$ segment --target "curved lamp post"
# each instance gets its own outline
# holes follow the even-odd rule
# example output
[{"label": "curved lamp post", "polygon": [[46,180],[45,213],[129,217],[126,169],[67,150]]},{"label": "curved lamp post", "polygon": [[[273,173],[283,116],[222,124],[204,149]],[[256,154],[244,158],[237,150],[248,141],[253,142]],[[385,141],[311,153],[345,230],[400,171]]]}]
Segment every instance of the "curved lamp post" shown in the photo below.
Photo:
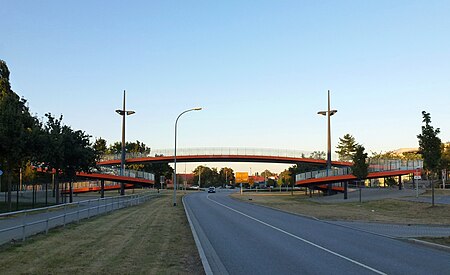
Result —
[{"label": "curved lamp post", "polygon": [[[126,116],[131,115],[135,113],[135,111],[126,111],[125,106],[125,91],[124,89],[123,98],[123,109],[121,110],[119,109],[115,110],[118,114],[122,116],[122,139],[121,154],[121,158],[120,175],[124,177],[125,163],[125,118]],[[122,182],[120,186],[120,195],[124,195],[125,193],[125,184]]]},{"label": "curved lamp post", "polygon": [[[328,177],[331,169],[331,128],[330,123],[331,125],[331,121],[330,117],[338,112],[336,111],[338,110],[330,110],[330,90],[328,90],[328,107],[327,111],[321,111],[317,113],[321,115],[327,116],[327,123],[328,127],[327,136],[327,175]],[[328,187],[328,193],[330,196],[331,190],[331,184],[329,184]]]},{"label": "curved lamp post", "polygon": [[184,114],[191,111],[198,111],[203,109],[200,107],[196,107],[198,108],[194,108],[186,110],[179,114],[175,122],[175,135],[174,154],[174,185],[173,202],[173,206],[177,206],[176,199],[177,181],[177,177],[176,166],[177,168],[176,161],[177,143],[177,127],[178,119]]}]

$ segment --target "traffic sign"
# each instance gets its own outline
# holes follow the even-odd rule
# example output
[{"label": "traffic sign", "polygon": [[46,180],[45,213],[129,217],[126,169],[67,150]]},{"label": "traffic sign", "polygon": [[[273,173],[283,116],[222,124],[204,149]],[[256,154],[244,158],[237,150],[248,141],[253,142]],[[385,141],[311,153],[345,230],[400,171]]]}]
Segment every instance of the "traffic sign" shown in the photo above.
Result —
[{"label": "traffic sign", "polygon": [[0,171],[0,176],[4,175],[3,174],[3,171],[1,169]]},{"label": "traffic sign", "polygon": [[416,169],[414,172],[414,179],[417,180],[421,180],[421,169]]},{"label": "traffic sign", "polygon": [[236,172],[235,182],[238,183],[247,183],[249,179],[248,173],[246,172]]}]

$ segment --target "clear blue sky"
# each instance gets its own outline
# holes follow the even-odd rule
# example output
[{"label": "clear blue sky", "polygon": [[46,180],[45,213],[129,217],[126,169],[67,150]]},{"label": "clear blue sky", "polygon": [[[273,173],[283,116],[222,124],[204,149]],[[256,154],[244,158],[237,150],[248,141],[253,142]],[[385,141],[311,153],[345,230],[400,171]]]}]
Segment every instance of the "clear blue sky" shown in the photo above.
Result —
[{"label": "clear blue sky", "polygon": [[441,128],[442,141],[450,141],[450,1],[165,1],[0,1],[0,58],[6,61],[10,69],[12,86],[15,91],[29,100],[31,110],[41,117],[47,112],[64,115],[64,122],[76,129],[82,129],[94,137],[103,137],[110,143],[121,139],[121,118],[113,111],[121,107],[122,91],[127,89],[127,107],[137,112],[127,120],[127,140],[139,140],[154,148],[173,148],[173,129],[176,116],[185,109],[197,106],[205,107],[203,111],[186,114],[179,122],[179,147],[255,147],[326,151],[326,119],[315,113],[326,108],[326,90],[332,90],[332,107],[339,111],[332,119],[332,141],[334,147],[340,137],[349,132],[371,152],[418,146],[416,135],[421,131],[421,110],[430,111],[433,125]]}]

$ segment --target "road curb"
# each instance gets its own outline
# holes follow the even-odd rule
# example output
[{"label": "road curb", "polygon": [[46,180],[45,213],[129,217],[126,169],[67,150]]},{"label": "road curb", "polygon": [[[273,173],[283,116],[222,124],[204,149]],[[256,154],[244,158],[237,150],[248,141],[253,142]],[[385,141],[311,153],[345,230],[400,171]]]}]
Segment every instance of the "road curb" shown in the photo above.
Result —
[{"label": "road curb", "polygon": [[408,238],[404,239],[400,239],[402,240],[413,243],[429,247],[444,251],[449,252],[450,252],[450,246],[443,245],[429,242],[412,238]]},{"label": "road curb", "polygon": [[183,206],[192,232],[197,248],[206,275],[213,275],[213,273],[210,265],[208,261],[205,253],[198,236],[189,214],[184,200],[185,196],[182,199]]}]

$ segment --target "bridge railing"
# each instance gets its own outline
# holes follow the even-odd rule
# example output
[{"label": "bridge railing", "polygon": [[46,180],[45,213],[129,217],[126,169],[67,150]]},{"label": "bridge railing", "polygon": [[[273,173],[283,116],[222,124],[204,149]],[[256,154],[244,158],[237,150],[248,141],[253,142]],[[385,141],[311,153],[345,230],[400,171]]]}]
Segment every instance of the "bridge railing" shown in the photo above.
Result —
[{"label": "bridge railing", "polygon": [[[128,177],[141,178],[154,181],[154,174],[146,172],[134,170],[126,169],[125,168],[123,176]],[[99,173],[104,174],[109,174],[119,176],[121,175],[120,170],[121,169],[109,167],[100,167]]]},{"label": "bridge railing", "polygon": [[[412,170],[423,167],[423,160],[407,160],[369,159],[369,173],[374,172],[390,171],[407,170]],[[327,169],[302,173],[296,175],[296,181],[298,181],[315,178],[321,178],[331,176],[339,176],[352,174],[352,170],[351,167],[345,167],[341,168],[334,167],[329,171],[325,170]]]},{"label": "bridge railing", "polygon": [[[195,156],[210,155],[225,156],[232,155],[255,156],[289,157],[296,158],[310,158],[311,151],[284,149],[262,148],[253,148],[231,147],[220,147],[218,148],[181,148],[177,149],[177,156]],[[126,153],[126,159],[133,158],[151,157],[160,156],[174,156],[174,149],[153,149],[149,152],[143,153]],[[102,155],[102,161],[111,160],[117,160],[121,159],[121,154],[113,154],[111,155]]]}]

